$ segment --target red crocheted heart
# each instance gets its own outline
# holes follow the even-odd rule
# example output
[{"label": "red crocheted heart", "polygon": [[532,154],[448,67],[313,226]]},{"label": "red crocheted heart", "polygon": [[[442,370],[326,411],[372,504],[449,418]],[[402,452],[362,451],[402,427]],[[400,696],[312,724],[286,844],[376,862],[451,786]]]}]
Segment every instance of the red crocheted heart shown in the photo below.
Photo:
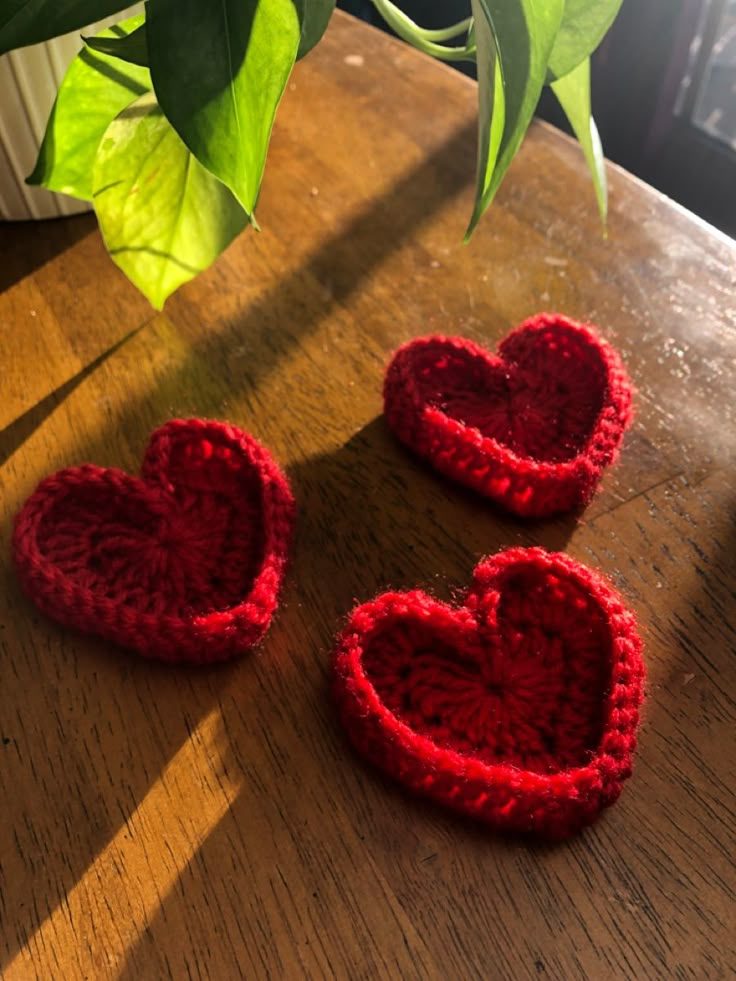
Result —
[{"label": "red crocheted heart", "polygon": [[566,555],[517,547],[479,563],[463,606],[449,606],[421,592],[387,593],[355,610],[341,636],[334,661],[335,692],[341,719],[356,749],[408,788],[501,829],[531,832],[553,838],[565,838],[593,820],[602,808],[615,802],[630,771],[642,694],[643,664],[634,618],[606,583]]},{"label": "red crocheted heart", "polygon": [[43,480],[16,518],[12,550],[23,589],[45,613],[65,625],[100,635],[144,655],[172,662],[214,662],[244,651],[262,639],[275,610],[284,573],[294,515],[294,503],[287,481],[267,451],[247,434],[231,426],[195,419],[171,421],[153,433],[146,452],[140,480],[119,470],[86,465],[61,471]]},{"label": "red crocheted heart", "polygon": [[484,494],[519,515],[537,517],[568,510],[585,503],[594,492],[605,467],[613,461],[631,418],[631,387],[618,354],[589,328],[558,314],[540,314],[526,321],[500,344],[497,357],[467,339],[437,336],[414,340],[397,350],[387,370],[384,388],[384,410],[387,421],[400,440],[444,474]]}]

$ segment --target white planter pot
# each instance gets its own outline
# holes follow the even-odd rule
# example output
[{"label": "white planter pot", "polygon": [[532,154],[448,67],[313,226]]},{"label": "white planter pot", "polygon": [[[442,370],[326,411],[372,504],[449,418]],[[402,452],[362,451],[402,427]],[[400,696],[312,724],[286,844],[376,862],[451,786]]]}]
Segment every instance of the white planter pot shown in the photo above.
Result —
[{"label": "white planter pot", "polygon": [[80,33],[93,33],[143,8],[138,3],[132,10],[118,14],[83,31],[77,31],[44,43],[16,50],[0,57],[0,220],[22,220],[55,217],[90,211],[92,206],[87,202],[26,185],[24,179],[33,170],[57,90],[71,61],[81,48]]}]

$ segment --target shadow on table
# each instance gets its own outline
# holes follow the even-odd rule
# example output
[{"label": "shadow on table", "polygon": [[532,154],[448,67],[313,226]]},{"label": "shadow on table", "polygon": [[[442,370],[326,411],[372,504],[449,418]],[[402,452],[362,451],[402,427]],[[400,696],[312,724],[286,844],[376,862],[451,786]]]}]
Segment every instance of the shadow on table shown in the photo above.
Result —
[{"label": "shadow on table", "polygon": [[95,215],[87,214],[54,220],[11,222],[0,222],[0,292],[4,291],[20,280],[31,274],[96,229]]},{"label": "shadow on table", "polygon": [[[309,556],[311,573],[306,580],[326,581],[340,591],[339,608],[345,609],[354,601],[389,588],[414,588],[419,585],[436,589],[445,598],[469,585],[473,568],[481,557],[511,546],[540,544],[553,551],[564,548],[578,521],[574,514],[543,522],[519,520],[477,494],[438,475],[429,465],[414,457],[393,436],[381,415],[362,427],[339,449],[288,469],[300,505],[301,523],[300,537],[302,554]],[[333,575],[335,568],[341,569],[340,583],[323,577]]]}]

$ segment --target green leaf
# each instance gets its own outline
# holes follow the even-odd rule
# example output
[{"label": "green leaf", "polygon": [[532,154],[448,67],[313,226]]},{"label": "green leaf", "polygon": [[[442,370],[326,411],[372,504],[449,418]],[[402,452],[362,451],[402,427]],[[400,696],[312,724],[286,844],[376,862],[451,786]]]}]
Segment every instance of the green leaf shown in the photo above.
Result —
[{"label": "green leaf", "polygon": [[301,59],[319,42],[327,27],[335,7],[335,0],[299,0],[299,13],[301,25],[301,38],[297,54],[297,59]]},{"label": "green leaf", "polygon": [[258,196],[275,113],[295,59],[302,34],[294,0],[146,0],[149,57],[154,88],[162,110],[189,149],[204,166],[230,188],[248,213],[252,215]]},{"label": "green leaf", "polygon": [[564,15],[549,61],[549,80],[566,76],[596,49],[615,19],[622,4],[622,0],[566,0]]},{"label": "green leaf", "polygon": [[[132,65],[126,65],[105,55],[83,50],[72,62],[62,82],[53,107],[35,167],[27,182],[44,186],[50,190],[68,194],[87,200],[92,200],[92,174],[95,157],[101,140],[109,124],[124,108],[151,88],[150,75],[146,69]],[[102,32],[98,37],[118,37],[130,34],[140,27],[144,19],[141,13]]]},{"label": "green leaf", "polygon": [[[491,33],[495,40],[503,84],[505,115],[503,131],[494,166],[490,151],[483,179],[478,181],[475,206],[466,237],[470,236],[477,222],[494,197],[518,149],[532,119],[546,76],[547,64],[564,11],[564,0],[473,0],[472,4],[479,58],[479,83],[481,87],[489,85],[490,74],[487,63],[481,80],[480,70],[481,33]],[[500,100],[497,94],[498,87],[495,83],[492,98],[480,92],[481,111],[486,113],[491,105],[495,114]],[[492,144],[495,123],[487,124],[481,119],[479,123],[481,133]],[[479,158],[485,153],[483,145],[479,144]]]},{"label": "green leaf", "polygon": [[469,240],[471,233],[490,201],[487,193],[496,164],[505,122],[505,100],[501,67],[496,45],[490,26],[490,18],[482,12],[483,0],[471,0],[474,17],[473,28],[473,42],[476,47],[478,86],[478,149],[475,205],[465,240]]},{"label": "green leaf", "polygon": [[94,37],[82,37],[85,44],[94,51],[102,53],[134,65],[148,67],[148,57],[146,31],[145,24],[143,24],[130,34],[115,35],[114,30],[112,36],[106,32]]},{"label": "green leaf", "polygon": [[228,189],[202,167],[180,139],[159,108],[150,92],[125,109],[108,127],[98,151],[94,169],[94,205],[105,243],[112,258],[157,309],[161,309],[167,297],[180,286],[208,267],[247,224],[247,216]]},{"label": "green leaf", "polygon": [[590,78],[590,61],[588,57],[567,75],[552,83],[551,87],[557,98],[580,144],[592,176],[601,219],[605,225],[607,214],[607,185],[603,152],[599,135],[591,113]]},{"label": "green leaf", "polygon": [[43,41],[69,32],[87,27],[91,24],[131,6],[131,0],[0,0],[0,55],[12,49]]}]

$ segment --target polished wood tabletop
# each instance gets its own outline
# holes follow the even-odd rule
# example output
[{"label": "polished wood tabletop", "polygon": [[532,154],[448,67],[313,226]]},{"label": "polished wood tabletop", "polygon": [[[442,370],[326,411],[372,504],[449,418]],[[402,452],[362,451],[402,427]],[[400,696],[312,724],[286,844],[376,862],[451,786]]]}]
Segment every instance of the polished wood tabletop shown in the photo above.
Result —
[{"label": "polished wood tabletop", "polygon": [[[534,125],[496,201],[468,247],[460,244],[473,200],[476,98],[473,82],[340,14],[317,50],[297,66],[276,123],[259,213],[262,232],[243,235],[213,267],[154,314],[107,258],[91,216],[0,228],[2,582],[0,592],[0,972],[6,979],[291,978],[726,978],[735,964],[736,472],[734,393],[736,358],[735,244],[625,173],[609,167],[611,211],[607,238],[602,236],[589,179],[578,146],[547,126]],[[405,793],[354,756],[336,722],[328,690],[332,641],[351,606],[388,588],[422,587],[445,599],[467,585],[478,558],[517,543],[564,550],[609,577],[639,618],[649,678],[635,769],[619,802],[577,838],[554,846],[497,834]],[[237,661],[204,670],[165,667],[62,628],[41,615],[21,592],[8,557],[12,518],[41,477],[82,461],[137,471],[149,433],[171,417],[227,419],[259,437],[285,467],[299,503],[299,527],[282,605],[261,648]],[[583,514],[525,523],[435,475],[396,444],[381,415],[382,370],[397,344],[430,331],[459,334],[493,347],[513,325],[543,308],[593,322],[621,352],[636,386],[636,420],[600,492]]]}]

